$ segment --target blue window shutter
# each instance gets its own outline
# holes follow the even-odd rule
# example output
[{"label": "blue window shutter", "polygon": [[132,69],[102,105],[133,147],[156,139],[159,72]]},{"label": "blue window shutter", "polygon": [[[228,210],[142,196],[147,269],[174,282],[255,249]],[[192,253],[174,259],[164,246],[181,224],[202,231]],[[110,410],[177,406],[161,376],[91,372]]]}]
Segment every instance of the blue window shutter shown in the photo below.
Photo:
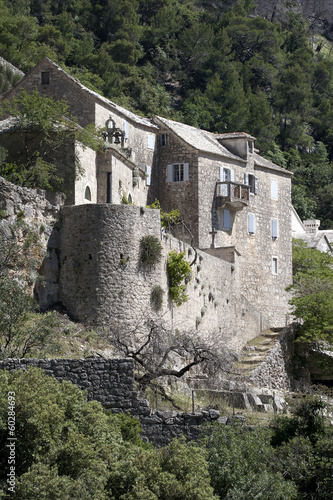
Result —
[{"label": "blue window shutter", "polygon": [[276,219],[272,219],[272,238],[276,239],[278,235],[278,221]]},{"label": "blue window shutter", "polygon": [[185,163],[183,164],[184,166],[184,181],[188,181],[189,179],[189,163]]},{"label": "blue window shutter", "polygon": [[254,214],[248,214],[248,231],[250,234],[254,234],[255,232],[255,218]]},{"label": "blue window shutter", "polygon": [[150,186],[151,182],[151,166],[146,166],[146,175],[147,173],[146,181],[146,185],[149,186]]},{"label": "blue window shutter", "polygon": [[224,209],[223,214],[223,225],[225,229],[230,229],[231,227],[230,215],[230,211],[226,209]]},{"label": "blue window shutter", "polygon": [[167,166],[167,182],[173,182],[173,164],[171,164]]}]

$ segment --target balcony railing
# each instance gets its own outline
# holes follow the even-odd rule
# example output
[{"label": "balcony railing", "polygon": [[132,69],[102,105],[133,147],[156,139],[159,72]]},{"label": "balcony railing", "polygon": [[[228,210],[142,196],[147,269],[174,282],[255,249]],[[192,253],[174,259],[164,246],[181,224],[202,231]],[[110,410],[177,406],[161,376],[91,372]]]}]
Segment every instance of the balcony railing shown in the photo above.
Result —
[{"label": "balcony railing", "polygon": [[249,195],[250,187],[246,185],[233,182],[229,181],[223,182],[217,182],[216,187],[216,193],[217,207],[221,207],[226,206],[234,210],[239,210],[248,205],[249,203]]}]

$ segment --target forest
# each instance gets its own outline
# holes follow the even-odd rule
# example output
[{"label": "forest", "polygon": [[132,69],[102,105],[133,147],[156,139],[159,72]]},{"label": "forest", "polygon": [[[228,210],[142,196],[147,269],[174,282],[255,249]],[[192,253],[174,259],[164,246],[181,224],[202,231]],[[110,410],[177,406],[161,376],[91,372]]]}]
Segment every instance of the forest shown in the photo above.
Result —
[{"label": "forest", "polygon": [[[293,203],[301,218],[320,218],[323,229],[333,228],[333,67],[332,46],[328,35],[315,33],[302,17],[293,13],[292,2],[284,20],[272,22],[254,14],[254,3],[248,0],[0,0],[0,56],[26,73],[46,55],[84,84],[119,104],[147,117],[157,114],[214,132],[244,131],[256,137],[256,145],[262,155],[293,172]],[[0,94],[20,77],[0,66]]]}]

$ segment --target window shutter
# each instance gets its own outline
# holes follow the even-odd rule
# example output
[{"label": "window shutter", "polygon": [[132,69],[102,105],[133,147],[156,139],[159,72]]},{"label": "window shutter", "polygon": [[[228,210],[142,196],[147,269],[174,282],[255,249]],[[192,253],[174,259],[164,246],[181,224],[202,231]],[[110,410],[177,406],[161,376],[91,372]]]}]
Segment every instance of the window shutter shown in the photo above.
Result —
[{"label": "window shutter", "polygon": [[278,234],[278,221],[276,219],[272,219],[272,238],[276,239],[278,235],[277,232]]},{"label": "window shutter", "polygon": [[234,174],[234,170],[231,169],[230,172],[230,181],[233,182],[234,182],[235,177]]},{"label": "window shutter", "polygon": [[173,182],[173,164],[167,166],[167,182]]},{"label": "window shutter", "polygon": [[254,193],[255,194],[259,193],[258,192],[258,188],[259,182],[257,177],[255,177]]},{"label": "window shutter", "polygon": [[219,181],[222,182],[224,181],[224,168],[220,166],[219,169]]},{"label": "window shutter", "polygon": [[255,218],[254,214],[248,214],[248,231],[250,234],[254,234],[255,232]]},{"label": "window shutter", "polygon": [[154,149],[154,135],[150,134],[148,134],[147,139],[147,143],[148,149]]},{"label": "window shutter", "polygon": [[223,214],[223,225],[225,229],[230,229],[231,225],[230,224],[230,211],[226,209],[224,209]]},{"label": "window shutter", "polygon": [[123,124],[125,136],[125,139],[128,139],[129,137],[129,123],[125,120],[123,120]]},{"label": "window shutter", "polygon": [[271,180],[271,197],[276,200],[278,199],[278,184],[276,180]]},{"label": "window shutter", "polygon": [[146,176],[147,174],[146,181],[146,185],[149,186],[150,186],[151,182],[151,166],[146,166]]},{"label": "window shutter", "polygon": [[184,166],[184,181],[188,181],[189,179],[189,163],[185,163],[183,164]]},{"label": "window shutter", "polygon": [[244,173],[244,184],[248,186],[249,184],[249,175],[248,173]]}]

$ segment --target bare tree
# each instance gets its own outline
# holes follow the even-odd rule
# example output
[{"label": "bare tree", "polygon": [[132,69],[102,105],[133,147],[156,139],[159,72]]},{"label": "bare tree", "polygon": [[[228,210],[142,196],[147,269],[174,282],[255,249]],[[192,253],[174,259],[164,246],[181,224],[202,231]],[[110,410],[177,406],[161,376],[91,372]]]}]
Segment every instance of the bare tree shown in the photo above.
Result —
[{"label": "bare tree", "polygon": [[201,372],[217,376],[218,372],[230,373],[233,364],[237,356],[225,347],[218,351],[214,342],[203,338],[193,331],[184,333],[177,330],[171,331],[162,324],[150,319],[138,321],[134,328],[125,331],[118,326],[113,328],[106,334],[109,341],[118,353],[134,360],[137,368],[135,379],[143,387],[151,386],[159,389],[163,396],[167,397],[162,387],[156,382],[160,377],[171,376],[180,379],[194,367],[200,365]]}]

